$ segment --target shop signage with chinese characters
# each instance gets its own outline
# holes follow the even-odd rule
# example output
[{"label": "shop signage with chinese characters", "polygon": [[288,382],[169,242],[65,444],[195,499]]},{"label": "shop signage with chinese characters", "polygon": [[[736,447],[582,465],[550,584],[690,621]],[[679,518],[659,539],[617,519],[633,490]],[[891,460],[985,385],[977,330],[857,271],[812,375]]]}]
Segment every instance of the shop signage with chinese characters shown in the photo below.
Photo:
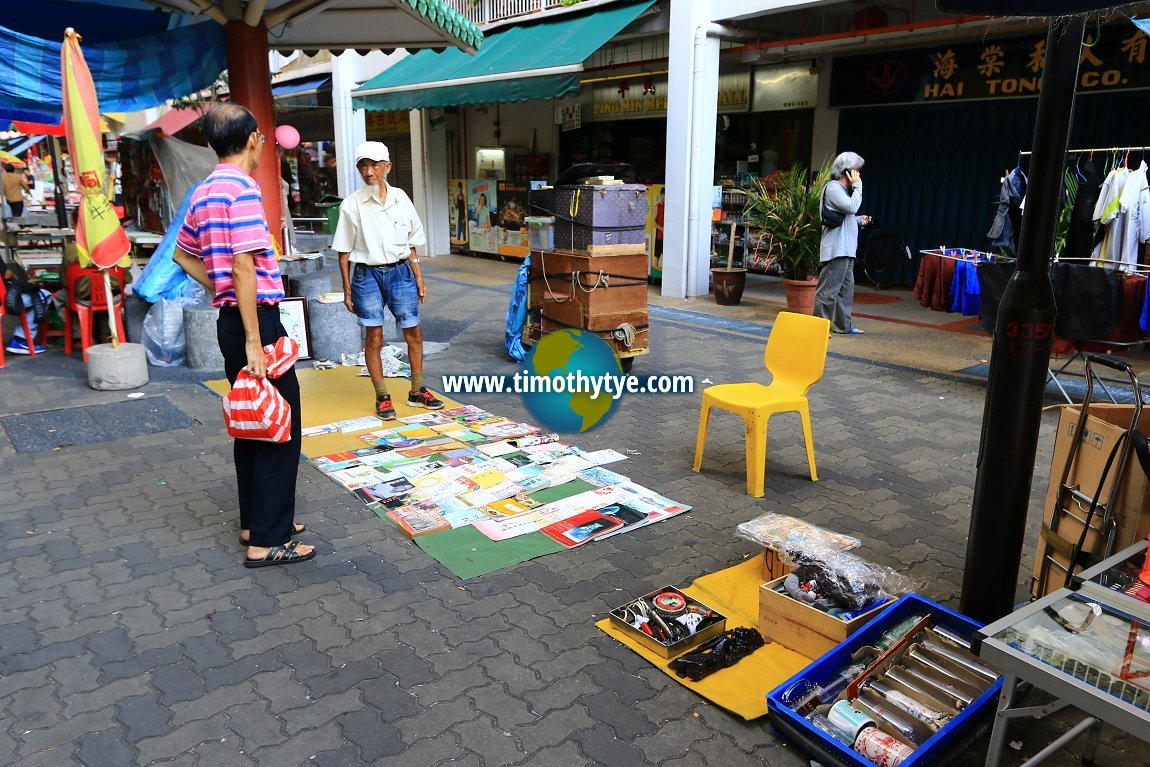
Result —
[{"label": "shop signage with chinese characters", "polygon": [[375,111],[367,110],[365,114],[366,135],[370,137],[385,134],[410,133],[410,120],[408,111]]},{"label": "shop signage with chinese characters", "polygon": [[[668,80],[666,75],[638,74],[594,84],[592,89],[584,89],[583,94],[590,92],[590,105],[585,100],[587,96],[581,96],[581,102],[586,105],[582,115],[583,122],[658,117],[665,117],[667,112]],[[750,72],[720,73],[717,106],[719,113],[747,112],[749,106],[750,86]]]},{"label": "shop signage with chinese characters", "polygon": [[[870,106],[887,104],[922,103],[972,99],[1033,97],[1038,95],[1045,62],[1046,39],[1044,34],[1000,40],[982,40],[965,43],[944,43],[930,48],[901,50],[834,59],[830,98],[830,107]],[[1147,62],[1149,41],[1146,33],[1128,24],[1118,24],[1087,32],[1081,55],[1078,93],[1150,88],[1150,67]]]},{"label": "shop signage with chinese characters", "polygon": [[556,123],[560,126],[562,131],[567,131],[579,129],[582,125],[582,103],[575,103],[573,104],[558,104],[556,107]]}]

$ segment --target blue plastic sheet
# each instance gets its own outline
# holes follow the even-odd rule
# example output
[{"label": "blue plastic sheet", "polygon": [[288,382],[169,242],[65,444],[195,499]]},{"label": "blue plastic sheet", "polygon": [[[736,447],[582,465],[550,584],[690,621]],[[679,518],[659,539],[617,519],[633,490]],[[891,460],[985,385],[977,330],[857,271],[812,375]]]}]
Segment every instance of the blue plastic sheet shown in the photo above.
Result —
[{"label": "blue plastic sheet", "polygon": [[[211,21],[142,37],[128,37],[113,43],[83,44],[83,51],[94,81],[100,108],[106,111],[137,111],[198,91],[212,84],[226,66],[226,53],[223,27]],[[65,23],[60,21],[60,39],[47,40],[34,37],[0,26],[0,58],[5,64],[0,70],[0,110],[11,119],[31,119],[44,122],[57,122],[62,114],[61,48]]]},{"label": "blue plastic sheet", "polygon": [[134,286],[134,293],[150,303],[165,299],[181,298],[195,295],[194,282],[173,259],[177,237],[190,205],[192,195],[198,184],[189,189],[178,211],[160,243]]},{"label": "blue plastic sheet", "polygon": [[528,253],[519,269],[506,317],[505,344],[509,357],[520,362],[525,358],[527,353],[522,344],[522,333],[526,322],[527,308],[527,290],[531,258]]}]

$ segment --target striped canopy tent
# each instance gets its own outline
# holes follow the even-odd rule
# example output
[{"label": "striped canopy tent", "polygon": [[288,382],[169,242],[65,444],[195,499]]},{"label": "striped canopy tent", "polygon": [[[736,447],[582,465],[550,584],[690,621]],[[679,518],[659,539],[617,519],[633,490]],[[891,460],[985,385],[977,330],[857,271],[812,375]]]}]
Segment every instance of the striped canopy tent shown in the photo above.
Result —
[{"label": "striped canopy tent", "polygon": [[[226,66],[232,100],[253,110],[263,135],[274,136],[275,122],[268,51],[373,50],[458,48],[472,54],[478,50],[483,36],[475,24],[440,0],[70,0],[26,0],[21,9],[42,28],[45,16],[54,13],[59,22],[61,40],[64,26],[71,26],[84,35],[86,29],[66,16],[69,5],[81,11],[100,13],[99,31],[105,37],[118,27],[121,15],[135,24],[143,15],[168,19],[168,34],[199,35],[200,45],[172,47],[170,57],[193,54],[196,69],[213,58],[206,51],[224,51],[226,58],[212,75],[213,80]],[[264,191],[263,202],[273,237],[281,233],[283,218],[281,195],[265,193],[280,188],[280,167],[274,142],[267,141],[254,177]],[[112,105],[100,89],[105,86],[93,60],[94,45],[85,47],[101,104],[107,109],[126,111],[121,105]],[[0,72],[0,117],[51,122],[31,112],[8,115],[3,98],[3,76]],[[177,94],[157,98],[146,106],[153,106],[206,87],[207,83]],[[121,74],[110,79],[123,84],[133,79]],[[59,108],[59,99],[48,110]]]}]

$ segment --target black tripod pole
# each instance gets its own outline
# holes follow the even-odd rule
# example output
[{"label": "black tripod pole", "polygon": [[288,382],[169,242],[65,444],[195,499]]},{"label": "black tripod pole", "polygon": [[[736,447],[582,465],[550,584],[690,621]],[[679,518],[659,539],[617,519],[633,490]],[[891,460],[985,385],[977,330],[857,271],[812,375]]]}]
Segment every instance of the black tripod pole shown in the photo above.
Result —
[{"label": "black tripod pole", "polygon": [[57,156],[56,145],[56,140],[55,136],[49,136],[47,142],[53,170],[53,184],[54,204],[59,229],[67,229],[69,224],[67,216],[65,199],[61,185],[63,178],[63,167]]},{"label": "black tripod pole", "polygon": [[1012,612],[1015,600],[1056,310],[1049,272],[1053,248],[1065,154],[1072,113],[1085,20],[1083,16],[1051,18],[1033,142],[1032,163],[1016,271],[1008,283],[998,314],[993,342],[962,591],[961,610],[978,621],[990,622]]}]

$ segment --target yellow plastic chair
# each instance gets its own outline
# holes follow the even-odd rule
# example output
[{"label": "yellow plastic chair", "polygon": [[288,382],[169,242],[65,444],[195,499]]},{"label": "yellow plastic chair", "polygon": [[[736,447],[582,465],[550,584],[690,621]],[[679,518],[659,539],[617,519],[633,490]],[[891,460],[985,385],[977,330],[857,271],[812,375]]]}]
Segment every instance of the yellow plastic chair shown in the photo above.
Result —
[{"label": "yellow plastic chair", "polygon": [[693,468],[698,473],[701,468],[711,408],[717,408],[738,414],[745,420],[746,434],[747,493],[754,497],[763,497],[764,491],[768,420],[774,413],[796,411],[800,414],[811,480],[817,482],[817,475],[807,393],[810,387],[821,379],[824,372],[830,329],[830,321],[817,317],[781,311],[776,320],[765,348],[764,363],[772,378],[771,384],[747,383],[717,385],[704,389]]}]

